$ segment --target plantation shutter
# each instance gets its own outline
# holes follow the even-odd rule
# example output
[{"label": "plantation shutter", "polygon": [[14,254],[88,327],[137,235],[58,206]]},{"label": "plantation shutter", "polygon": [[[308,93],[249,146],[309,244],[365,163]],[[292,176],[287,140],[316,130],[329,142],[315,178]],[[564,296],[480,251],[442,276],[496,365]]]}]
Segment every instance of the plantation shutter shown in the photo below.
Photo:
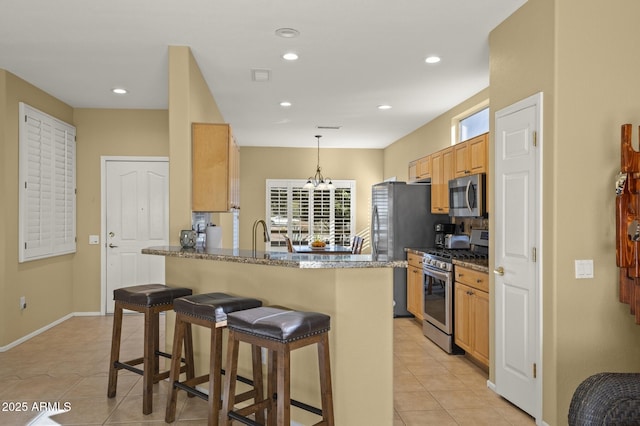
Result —
[{"label": "plantation shutter", "polygon": [[266,208],[271,239],[270,246],[274,248],[286,246],[284,235],[289,235],[294,245],[307,244],[311,237],[316,236],[332,244],[350,246],[351,238],[355,233],[355,181],[332,181],[336,189],[330,190],[310,190],[302,188],[307,180],[267,180],[267,204]]},{"label": "plantation shutter", "polygon": [[19,261],[23,262],[53,256],[71,253],[76,251],[76,193],[76,151],[75,128],[25,104],[20,102],[20,139],[19,162],[20,190],[19,216],[20,220],[19,243]]}]

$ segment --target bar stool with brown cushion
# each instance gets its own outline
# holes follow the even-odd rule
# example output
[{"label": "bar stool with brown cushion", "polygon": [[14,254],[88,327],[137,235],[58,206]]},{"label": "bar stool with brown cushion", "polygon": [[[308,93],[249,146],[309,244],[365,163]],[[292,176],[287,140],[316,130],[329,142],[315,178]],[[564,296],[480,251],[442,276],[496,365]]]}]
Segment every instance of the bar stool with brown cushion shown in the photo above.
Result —
[{"label": "bar stool with brown cushion", "polygon": [[[193,291],[189,288],[173,287],[161,284],[146,284],[121,288],[114,290],[115,305],[109,373],[108,398],[116,397],[118,372],[123,368],[143,376],[143,415],[152,413],[153,384],[169,376],[169,371],[159,372],[159,356],[170,358],[172,355],[159,351],[159,313],[173,308],[173,302],[175,298],[191,295]],[[144,314],[144,350],[143,357],[127,361],[120,361],[121,330],[123,315],[123,308]],[[185,359],[181,360],[179,355],[178,361],[184,361],[184,365],[180,368],[193,376],[193,354],[191,345],[185,345]],[[143,364],[143,369],[135,368],[138,364]]]},{"label": "bar stool with brown cushion", "polygon": [[[246,417],[253,413],[261,414],[266,408],[268,415],[268,425],[290,425],[290,406],[292,405],[321,416],[323,420],[315,425],[334,426],[334,420],[328,335],[330,327],[330,316],[321,313],[296,311],[281,307],[269,306],[237,312],[228,315],[227,324],[229,331],[223,407],[223,424],[230,425],[233,419],[249,425],[257,424]],[[237,373],[238,351],[240,341],[250,343],[254,348],[258,346],[266,348],[269,352],[268,390],[266,399],[259,401],[252,405],[234,410],[234,401],[226,395],[234,395]],[[290,399],[290,351],[317,343],[320,379],[321,409]],[[261,364],[253,367],[261,370]]]},{"label": "bar stool with brown cushion", "polygon": [[[191,336],[191,324],[208,327],[211,331],[209,373],[196,377],[192,376],[181,382],[179,378],[179,363],[176,358],[172,359],[170,378],[171,388],[168,396],[165,419],[167,423],[174,422],[176,413],[177,395],[180,389],[184,390],[190,395],[198,396],[208,402],[208,425],[217,425],[221,406],[222,373],[222,331],[226,326],[228,313],[259,307],[263,304],[257,299],[234,296],[223,293],[207,293],[179,298],[174,301],[174,309],[176,316],[173,349],[173,354],[179,354],[183,351],[181,346],[186,336]],[[253,386],[252,390],[236,396],[235,401],[240,402],[253,398],[257,400],[262,398],[263,390],[262,375],[257,376],[257,368],[253,380],[243,379]],[[261,364],[260,348],[253,352],[253,364]],[[195,387],[209,381],[208,395]]]}]

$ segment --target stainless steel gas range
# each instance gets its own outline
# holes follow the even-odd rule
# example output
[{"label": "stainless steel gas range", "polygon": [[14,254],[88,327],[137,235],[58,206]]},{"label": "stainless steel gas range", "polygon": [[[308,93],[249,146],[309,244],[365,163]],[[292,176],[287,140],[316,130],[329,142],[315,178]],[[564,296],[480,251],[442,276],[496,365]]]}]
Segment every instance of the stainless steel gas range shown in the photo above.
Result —
[{"label": "stainless steel gas range", "polygon": [[448,353],[462,353],[463,351],[454,344],[454,305],[453,301],[454,297],[453,285],[454,279],[454,259],[469,260],[484,260],[488,258],[488,248],[489,232],[485,230],[473,230],[471,237],[467,244],[460,243],[455,245],[462,248],[436,248],[426,250],[423,257],[424,291],[424,311],[423,334]]}]

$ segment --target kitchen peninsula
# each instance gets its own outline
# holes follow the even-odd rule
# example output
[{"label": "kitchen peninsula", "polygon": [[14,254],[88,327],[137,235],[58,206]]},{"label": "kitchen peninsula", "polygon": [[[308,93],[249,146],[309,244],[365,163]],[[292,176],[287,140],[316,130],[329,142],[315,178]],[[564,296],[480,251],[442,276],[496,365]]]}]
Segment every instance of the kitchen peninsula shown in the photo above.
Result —
[{"label": "kitchen peninsula", "polygon": [[[369,424],[374,425],[392,425],[393,419],[393,267],[407,268],[407,261],[388,261],[367,255],[322,255],[223,249],[184,249],[172,246],[143,248],[142,254],[165,256],[167,267],[166,284],[190,287],[194,293],[221,292],[261,299],[265,305],[279,305],[298,310],[322,312],[331,316],[330,346],[335,418],[337,425]],[[317,360],[314,348],[308,347],[292,353],[292,398],[320,407]],[[198,370],[203,371],[208,367],[209,335],[198,327],[194,331],[194,343]],[[292,419],[301,424],[309,424],[317,421],[317,417],[297,409],[292,409]],[[171,346],[173,334],[173,315],[167,315],[166,344]],[[249,359],[247,348],[240,347],[245,359],[238,373],[248,374]]]}]

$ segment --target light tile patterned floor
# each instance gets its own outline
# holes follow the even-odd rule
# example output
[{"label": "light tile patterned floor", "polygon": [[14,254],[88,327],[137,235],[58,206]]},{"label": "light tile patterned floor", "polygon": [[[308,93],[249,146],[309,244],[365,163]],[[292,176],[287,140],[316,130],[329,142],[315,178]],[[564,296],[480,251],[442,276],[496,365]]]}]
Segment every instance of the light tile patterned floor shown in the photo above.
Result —
[{"label": "light tile patterned floor", "polygon": [[[142,402],[141,377],[126,371],[120,373],[116,398],[110,399],[106,397],[112,317],[74,317],[5,352],[0,355],[0,425],[98,425],[105,424],[150,425],[164,425],[164,411],[168,386],[165,381],[154,386],[154,412],[147,416],[142,415],[141,408]],[[433,425],[534,425],[533,420],[486,388],[486,374],[462,357],[447,355],[423,336],[419,324],[411,319],[395,319],[394,351],[395,355],[394,426]],[[141,315],[126,315],[123,324],[122,359],[140,357],[143,320]],[[198,398],[187,399],[184,392],[180,392],[176,425],[206,425],[206,403]],[[63,412],[65,403],[72,409]]]},{"label": "light tile patterned floor", "polygon": [[397,318],[394,322],[394,426],[441,425],[535,425],[535,420],[487,388],[487,374],[463,356],[447,354],[429,340],[423,336],[420,324],[415,319]]}]

